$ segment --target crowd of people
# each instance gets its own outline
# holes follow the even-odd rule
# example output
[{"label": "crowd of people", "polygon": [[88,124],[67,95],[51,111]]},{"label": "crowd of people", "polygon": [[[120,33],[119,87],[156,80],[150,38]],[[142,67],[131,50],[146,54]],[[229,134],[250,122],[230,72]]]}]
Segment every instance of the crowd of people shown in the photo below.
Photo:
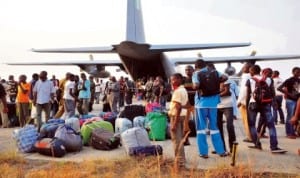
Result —
[{"label": "crowd of people", "polygon": [[[223,157],[231,154],[233,145],[236,141],[236,135],[234,125],[234,121],[238,116],[239,111],[242,120],[246,137],[243,141],[253,143],[249,148],[262,149],[260,139],[269,137],[265,133],[267,127],[270,139],[270,149],[272,153],[282,153],[286,151],[278,146],[275,124],[285,124],[286,136],[290,139],[297,138],[295,127],[299,118],[300,74],[300,67],[295,67],[292,71],[292,76],[286,80],[279,78],[280,73],[269,68],[261,70],[260,66],[248,63],[244,65],[239,88],[235,81],[231,79],[232,73],[224,74],[216,69],[212,63],[208,64],[202,60],[197,60],[194,67],[190,65],[186,66],[184,75],[177,73],[172,75],[169,82],[159,76],[139,79],[135,82],[123,77],[118,80],[112,75],[106,83],[92,76],[87,77],[85,73],[81,73],[80,76],[67,72],[64,79],[58,80],[54,75],[49,80],[46,71],[34,73],[31,80],[27,83],[27,75],[20,75],[16,82],[13,75],[9,76],[8,81],[1,79],[0,90],[1,101],[0,105],[2,128],[10,127],[10,122],[7,114],[9,110],[8,105],[14,102],[17,107],[19,124],[21,128],[33,118],[38,128],[42,126],[42,111],[45,111],[45,121],[51,118],[71,118],[77,113],[85,115],[93,110],[93,104],[103,103],[103,110],[118,113],[123,106],[132,104],[134,95],[139,100],[159,103],[164,110],[168,110],[171,125],[170,130],[176,158],[176,162],[180,165],[185,162],[184,148],[181,143],[184,139],[184,145],[190,145],[188,137],[190,131],[189,122],[192,116],[195,120],[198,151],[201,158],[208,158],[209,153],[206,137],[208,129],[214,149],[212,152]],[[224,117],[228,134],[228,146],[224,139],[223,127]],[[284,98],[286,106],[286,117],[281,107]],[[170,103],[169,108],[165,108],[168,100]],[[256,121],[259,113],[259,120],[257,125]]]}]

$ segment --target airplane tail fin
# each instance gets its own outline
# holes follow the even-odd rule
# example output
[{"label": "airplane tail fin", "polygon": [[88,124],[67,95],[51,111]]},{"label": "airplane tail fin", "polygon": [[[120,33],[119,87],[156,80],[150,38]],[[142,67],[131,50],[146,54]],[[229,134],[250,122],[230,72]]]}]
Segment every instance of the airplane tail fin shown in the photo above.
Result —
[{"label": "airplane tail fin", "polygon": [[145,43],[145,39],[144,28],[142,13],[141,4],[141,0],[127,0],[127,20],[126,39],[128,41],[132,41],[138,43]]}]

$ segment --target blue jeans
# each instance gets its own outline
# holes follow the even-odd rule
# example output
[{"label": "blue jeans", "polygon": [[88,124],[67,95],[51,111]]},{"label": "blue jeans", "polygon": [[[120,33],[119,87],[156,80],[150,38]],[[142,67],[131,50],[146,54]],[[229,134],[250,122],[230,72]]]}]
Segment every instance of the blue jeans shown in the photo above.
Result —
[{"label": "blue jeans", "polygon": [[[275,100],[273,100],[274,104],[273,102],[273,115],[275,123],[279,122],[278,121],[278,115],[279,114],[281,124],[282,123],[284,123],[284,116],[282,108],[282,104],[283,96],[275,96]],[[278,114],[276,113],[278,112]]]},{"label": "blue jeans", "polygon": [[258,106],[255,107],[255,103],[250,103],[248,109],[248,122],[253,143],[257,146],[261,146],[260,140],[259,140],[256,128],[255,127],[256,120],[258,112],[259,113],[260,113],[262,119],[265,119],[266,126],[267,126],[269,130],[270,140],[270,146],[271,150],[276,149],[278,144],[276,130],[274,122],[274,118],[272,117],[271,104],[269,104]]},{"label": "blue jeans", "polygon": [[196,117],[197,138],[197,140],[198,150],[201,156],[202,155],[208,155],[208,146],[206,138],[206,130],[205,130],[207,125],[206,123],[208,117],[209,121],[209,127],[211,136],[211,140],[215,150],[218,154],[222,154],[225,152],[224,147],[221,136],[219,130],[217,126],[217,108],[197,108],[195,109]]},{"label": "blue jeans", "polygon": [[286,105],[287,113],[285,125],[286,130],[286,134],[289,136],[290,135],[295,135],[295,130],[293,126],[290,122],[291,119],[294,113],[296,105],[296,101],[290,100],[291,99],[286,99]]}]

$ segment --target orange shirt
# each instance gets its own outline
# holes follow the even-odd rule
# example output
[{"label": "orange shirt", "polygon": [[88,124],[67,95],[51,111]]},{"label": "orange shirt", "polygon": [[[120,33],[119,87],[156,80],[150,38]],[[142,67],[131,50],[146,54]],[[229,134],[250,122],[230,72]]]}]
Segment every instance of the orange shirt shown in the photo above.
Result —
[{"label": "orange shirt", "polygon": [[21,84],[24,90],[26,90],[28,91],[24,94],[22,91],[20,86],[18,84],[18,88],[17,99],[16,99],[18,103],[28,103],[29,101],[30,84],[31,83],[23,83]]}]

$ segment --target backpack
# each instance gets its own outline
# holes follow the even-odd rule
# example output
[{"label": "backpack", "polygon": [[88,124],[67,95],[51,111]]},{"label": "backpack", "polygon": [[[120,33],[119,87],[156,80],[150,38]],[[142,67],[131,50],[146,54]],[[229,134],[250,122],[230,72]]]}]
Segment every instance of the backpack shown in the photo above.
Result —
[{"label": "backpack", "polygon": [[271,84],[270,86],[266,83],[266,79],[262,79],[260,80],[256,78],[252,77],[252,78],[255,82],[255,87],[253,93],[253,97],[256,103],[259,104],[267,104],[271,103],[274,95],[273,94],[271,87]]},{"label": "backpack", "polygon": [[201,96],[210,96],[215,95],[220,93],[220,81],[218,73],[216,70],[210,70],[206,71],[203,71],[199,72],[198,77],[200,84]]}]

